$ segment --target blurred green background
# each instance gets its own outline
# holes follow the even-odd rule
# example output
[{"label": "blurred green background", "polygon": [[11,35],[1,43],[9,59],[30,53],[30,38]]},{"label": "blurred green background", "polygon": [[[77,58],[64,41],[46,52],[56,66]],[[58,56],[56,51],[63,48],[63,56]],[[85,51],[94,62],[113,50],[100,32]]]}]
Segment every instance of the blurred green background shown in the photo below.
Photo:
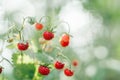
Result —
[{"label": "blurred green background", "polygon": [[[7,0],[0,0],[0,49],[4,48],[2,52],[1,50],[1,56],[4,56],[16,65],[16,68],[11,67],[8,62],[5,61],[0,63],[0,65],[4,67],[4,73],[0,74],[0,80],[4,77],[5,79],[3,80],[32,80],[35,72],[35,67],[29,59],[28,60],[28,64],[21,65],[16,62],[18,57],[16,53],[17,51],[14,45],[18,41],[16,41],[12,44],[12,48],[11,48],[11,44],[7,43],[5,43],[3,47],[3,39],[4,40],[6,40],[5,34],[7,33],[9,25],[12,23],[18,24],[18,28],[20,26],[23,17],[30,16],[36,17],[37,21],[41,16],[50,16],[52,21],[48,21],[45,23],[43,20],[44,24],[45,24],[51,23],[55,25],[56,24],[60,22],[58,21],[65,21],[69,23],[71,31],[71,35],[72,35],[70,46],[64,49],[64,55],[66,55],[72,61],[76,59],[79,61],[79,66],[74,68],[76,74],[72,77],[66,77],[63,73],[63,71],[58,71],[53,69],[50,75],[45,77],[44,76],[44,80],[98,80],[120,80],[120,26],[120,0],[15,0],[11,1]],[[47,57],[40,57],[44,55],[41,53],[45,53],[50,56],[54,57],[57,52],[57,50],[50,52],[41,51],[40,45],[38,41],[41,36],[42,36],[41,32],[36,32],[34,28],[34,24],[33,26],[26,24],[26,26],[30,26],[24,29],[24,35],[26,40],[31,40],[30,44],[31,43],[33,50],[30,48],[31,49],[27,51],[24,53],[30,57],[30,58],[34,59],[34,57],[41,61],[48,62],[50,62],[45,58]],[[56,39],[54,39],[52,43],[55,45],[60,46],[57,43],[59,39],[61,33],[68,30],[67,26],[65,25],[59,25],[61,26],[56,29]],[[5,46],[7,46],[10,45],[7,49]],[[33,58],[33,54],[35,55]],[[37,79],[41,80],[41,78]]]}]

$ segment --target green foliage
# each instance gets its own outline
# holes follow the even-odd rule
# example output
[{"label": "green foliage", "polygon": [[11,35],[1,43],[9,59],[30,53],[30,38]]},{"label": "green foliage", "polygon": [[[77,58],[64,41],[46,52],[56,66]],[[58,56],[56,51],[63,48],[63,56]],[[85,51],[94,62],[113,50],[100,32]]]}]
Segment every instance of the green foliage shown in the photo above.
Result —
[{"label": "green foliage", "polygon": [[12,56],[12,61],[14,65],[17,65],[17,61],[19,54],[18,53],[14,53]]},{"label": "green foliage", "polygon": [[14,53],[12,56],[12,61],[14,65],[13,72],[14,77],[18,80],[31,80],[34,76],[35,71],[35,67],[34,64],[30,63],[32,64],[29,63],[29,64],[20,63],[22,64],[17,64],[18,59],[18,55],[19,56],[21,55],[17,53]]},{"label": "green foliage", "polygon": [[32,80],[32,79],[34,76],[35,71],[35,67],[34,64],[17,64],[14,69],[13,71],[14,77],[18,80]]},{"label": "green foliage", "polygon": [[83,2],[84,7],[92,12],[93,10],[93,14],[95,11],[95,15],[94,13],[95,16],[97,12],[99,14],[104,17],[102,17],[104,21],[104,24],[112,24],[110,23],[114,24],[115,22],[119,22],[120,18],[120,6],[116,3],[120,3],[120,1],[118,0],[87,0],[84,4]]}]

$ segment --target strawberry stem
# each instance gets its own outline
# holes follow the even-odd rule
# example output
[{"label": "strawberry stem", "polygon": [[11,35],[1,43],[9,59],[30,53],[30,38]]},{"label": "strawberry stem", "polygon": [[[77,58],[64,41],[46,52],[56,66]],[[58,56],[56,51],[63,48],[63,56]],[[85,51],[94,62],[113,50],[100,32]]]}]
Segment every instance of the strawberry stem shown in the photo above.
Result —
[{"label": "strawberry stem", "polygon": [[50,16],[45,16],[41,17],[39,21],[37,22],[42,23],[42,21],[45,17],[47,21],[48,19],[49,24],[48,22],[46,29],[49,31],[51,31],[52,26],[51,28],[52,24],[51,26],[51,20]]},{"label": "strawberry stem", "polygon": [[15,25],[13,25],[9,27],[7,34],[8,36],[7,35],[8,39],[10,39],[10,33],[12,33],[12,32],[15,27]]},{"label": "strawberry stem", "polygon": [[13,65],[8,59],[4,58],[12,67]]},{"label": "strawberry stem", "polygon": [[45,18],[46,18],[49,22],[51,18],[49,17],[51,16],[44,16],[40,18],[39,23],[41,23],[44,17]]},{"label": "strawberry stem", "polygon": [[3,62],[4,58],[2,58],[2,61],[1,59],[0,63]]},{"label": "strawberry stem", "polygon": [[18,31],[20,39],[21,41],[21,31]]},{"label": "strawberry stem", "polygon": [[25,21],[31,17],[26,17],[24,18],[23,19],[22,26],[20,30],[21,32],[24,28],[25,26]]},{"label": "strawberry stem", "polygon": [[[0,62],[0,63],[4,61],[5,60],[12,66],[14,65],[7,59],[2,56],[1,55],[2,59]],[[3,47],[5,43],[5,40],[3,40],[3,45],[2,43]],[[2,46],[0,53],[2,53],[3,49],[3,48]]]},{"label": "strawberry stem", "polygon": [[60,23],[53,27],[56,28],[61,24],[63,23],[67,24],[68,30],[67,34],[70,34],[70,24],[69,26],[68,22],[64,21],[61,21]]},{"label": "strawberry stem", "polygon": [[20,30],[19,32],[20,40],[24,41],[24,38]]},{"label": "strawberry stem", "polygon": [[64,51],[59,47],[54,47],[62,53]]},{"label": "strawberry stem", "polygon": [[69,67],[71,68],[71,64],[70,66],[71,62],[70,59],[66,56],[62,54],[64,52],[58,47],[55,48],[57,49],[61,52],[58,54],[57,55],[58,58],[60,56],[66,59],[69,63]]},{"label": "strawberry stem", "polygon": [[23,64],[23,52],[21,50],[21,64]]},{"label": "strawberry stem", "polygon": [[24,28],[24,24],[26,19],[30,17],[27,17],[23,19],[22,27],[21,30],[17,31],[19,32],[20,40],[22,40],[22,38],[24,42],[24,38],[22,35],[22,33],[21,33]]},{"label": "strawberry stem", "polygon": [[23,19],[22,27],[20,31],[22,31],[24,29],[24,25],[25,21],[27,18],[27,17]]},{"label": "strawberry stem", "polygon": [[8,62],[12,67],[14,65],[7,59],[2,56],[2,61],[1,59],[0,63],[4,61],[4,60]]}]

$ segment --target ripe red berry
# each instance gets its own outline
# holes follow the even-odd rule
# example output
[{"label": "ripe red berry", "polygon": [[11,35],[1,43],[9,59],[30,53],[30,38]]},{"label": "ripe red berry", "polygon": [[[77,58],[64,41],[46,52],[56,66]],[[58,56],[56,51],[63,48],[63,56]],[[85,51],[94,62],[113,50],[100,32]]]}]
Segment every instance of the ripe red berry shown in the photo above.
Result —
[{"label": "ripe red berry", "polygon": [[60,45],[63,47],[67,47],[69,45],[70,37],[69,35],[65,33],[65,34],[62,35],[60,39]]},{"label": "ripe red berry", "polygon": [[20,42],[22,43],[18,43],[17,46],[20,51],[22,51],[27,50],[29,46],[28,42],[24,43]]},{"label": "ripe red berry", "polygon": [[78,61],[77,60],[73,60],[72,63],[72,65],[76,67],[77,65],[78,67]]},{"label": "ripe red berry", "polygon": [[67,47],[69,45],[69,41],[66,42],[62,40],[61,39],[60,43],[62,47]]},{"label": "ripe red berry", "polygon": [[62,34],[61,39],[62,40],[65,42],[67,42],[71,39],[70,38],[69,34],[68,34],[64,33],[66,34]]},{"label": "ripe red berry", "polygon": [[56,61],[54,65],[55,67],[55,68],[59,70],[64,68],[64,64],[58,61],[57,62]]},{"label": "ripe red berry", "polygon": [[64,74],[67,76],[73,76],[74,72],[71,70],[67,68],[64,70]]},{"label": "ripe red berry", "polygon": [[44,75],[48,75],[50,73],[50,69],[46,66],[41,66],[43,65],[39,66],[38,71],[40,74]]},{"label": "ripe red berry", "polygon": [[43,28],[43,24],[39,23],[36,23],[35,26],[36,30],[42,30]]},{"label": "ripe red berry", "polygon": [[43,34],[44,39],[47,40],[52,40],[50,39],[54,38],[54,33],[49,31],[45,31]]},{"label": "ripe red berry", "polygon": [[4,68],[0,67],[0,75],[2,73],[2,69]]}]

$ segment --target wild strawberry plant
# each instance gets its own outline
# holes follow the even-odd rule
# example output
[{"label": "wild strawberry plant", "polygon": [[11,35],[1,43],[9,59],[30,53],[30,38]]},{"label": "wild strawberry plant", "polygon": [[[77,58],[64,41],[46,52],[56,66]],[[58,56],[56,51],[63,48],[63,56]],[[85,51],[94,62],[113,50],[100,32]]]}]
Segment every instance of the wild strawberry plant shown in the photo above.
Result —
[{"label": "wild strawberry plant", "polygon": [[[64,54],[63,50],[67,48],[71,42],[70,28],[68,23],[66,22],[61,22],[67,24],[68,30],[69,28],[68,32],[61,33],[63,34],[61,35],[56,35],[57,30],[56,29],[61,23],[55,26],[52,24],[51,23],[47,25],[43,23],[42,24],[42,20],[46,18],[46,20],[50,21],[50,17],[46,16],[45,16],[41,18],[37,21],[34,17],[28,17],[24,18],[22,23],[18,29],[17,25],[18,26],[17,24],[12,25],[9,29],[5,36],[6,37],[4,41],[4,38],[3,41],[8,43],[10,45],[6,46],[6,47],[12,50],[14,49],[14,52],[12,56],[12,62],[11,62],[7,59],[3,57],[2,58],[1,62],[4,60],[8,61],[11,65],[13,68],[13,73],[14,77],[18,80],[26,80],[24,79],[31,80],[39,80],[44,78],[47,76],[49,76],[53,70],[63,71],[64,75],[68,77],[74,76],[74,71],[75,73],[74,66],[78,66],[78,62],[76,61],[71,62],[71,60],[66,56]],[[28,33],[23,33],[24,28],[29,26],[25,25],[25,23],[27,23],[35,28],[35,35],[33,36],[28,40],[25,39],[24,35]],[[0,66],[0,73],[1,75],[3,70],[4,72],[4,66]],[[54,40],[58,40],[55,44]],[[35,42],[37,42],[40,44],[35,44]],[[39,34],[39,36],[36,36],[36,34]],[[38,37],[34,39],[33,37]],[[12,35],[12,36],[10,35],[11,33]],[[12,44],[12,49],[11,47]]]}]

